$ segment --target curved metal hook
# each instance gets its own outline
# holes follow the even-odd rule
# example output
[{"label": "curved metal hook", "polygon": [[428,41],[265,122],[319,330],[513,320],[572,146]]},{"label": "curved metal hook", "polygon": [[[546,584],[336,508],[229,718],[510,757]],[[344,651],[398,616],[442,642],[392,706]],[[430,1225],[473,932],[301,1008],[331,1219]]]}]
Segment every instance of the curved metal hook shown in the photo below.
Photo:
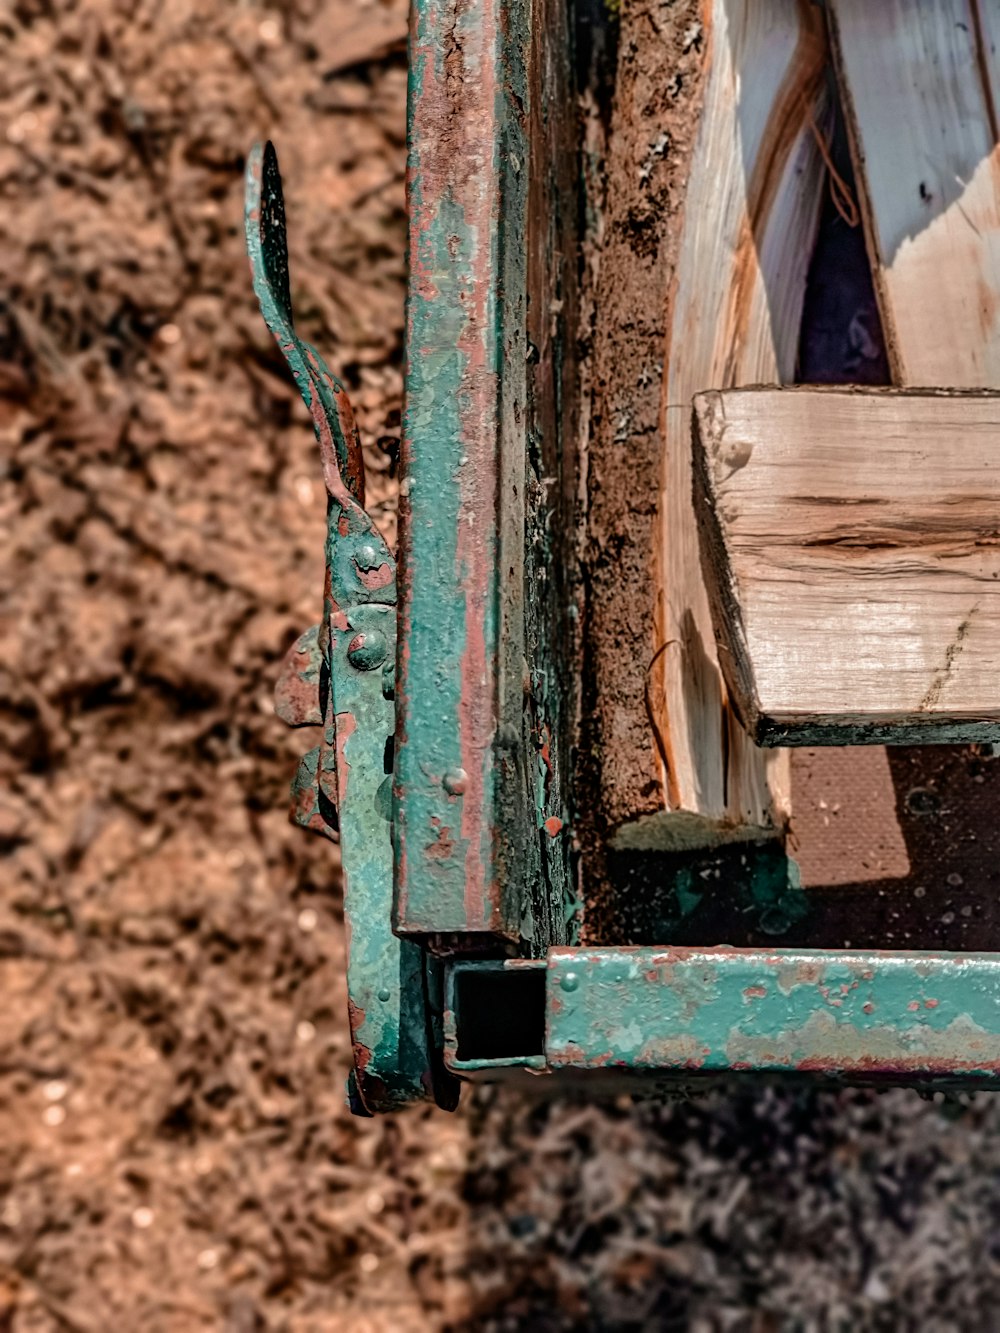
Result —
[{"label": "curved metal hook", "polygon": [[276,152],[270,142],[254,145],[248,157],[245,178],[245,231],[254,289],[264,319],[286,360],[311,415],[321,451],[327,488],[332,498],[343,503],[344,492],[360,506],[364,506],[364,470],[359,437],[346,391],[311,344],[299,338],[295,332],[290,291],[284,200]]}]

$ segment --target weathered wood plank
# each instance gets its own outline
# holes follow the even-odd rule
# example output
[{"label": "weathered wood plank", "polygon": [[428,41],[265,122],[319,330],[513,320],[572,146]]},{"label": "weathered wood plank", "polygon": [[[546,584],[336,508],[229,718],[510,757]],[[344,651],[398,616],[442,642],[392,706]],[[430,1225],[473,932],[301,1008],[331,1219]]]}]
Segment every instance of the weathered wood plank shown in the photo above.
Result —
[{"label": "weathered wood plank", "polygon": [[695,465],[702,548],[725,677],[744,726],[760,745],[1000,740],[1000,394],[791,389],[700,394],[695,406]]},{"label": "weathered wood plank", "polygon": [[716,657],[708,599],[702,578],[692,500],[690,406],[694,393],[707,388],[793,380],[804,290],[818,219],[824,175],[816,128],[824,120],[826,44],[821,12],[812,4],[772,0],[714,0],[711,7],[709,70],[687,194],[678,257],[669,293],[663,396],[663,451],[656,558],[657,608],[650,704],[660,748],[665,837],[669,840],[671,820],[690,829],[692,816],[701,823],[701,841],[741,828],[781,827],[787,808],[788,771],[786,757],[761,753],[734,722]]},{"label": "weathered wood plank", "polygon": [[1000,8],[991,0],[828,0],[832,43],[852,143],[864,219],[894,382],[903,386],[1000,387],[1000,167],[997,103],[1000,80]]}]

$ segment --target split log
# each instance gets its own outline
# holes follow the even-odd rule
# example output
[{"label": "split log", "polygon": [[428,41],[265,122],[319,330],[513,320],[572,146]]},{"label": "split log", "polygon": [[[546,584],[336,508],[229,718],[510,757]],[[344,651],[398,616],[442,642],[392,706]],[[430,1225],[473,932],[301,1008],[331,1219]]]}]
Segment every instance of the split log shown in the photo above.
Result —
[{"label": "split log", "polygon": [[996,645],[1000,638],[1000,395],[814,389],[764,390],[700,394],[695,411],[697,505],[720,654],[732,700],[748,733],[760,745],[955,742],[1000,740]]},{"label": "split log", "polygon": [[1000,8],[991,0],[878,0],[828,0],[832,45],[852,146],[875,283],[894,384],[1000,389],[1000,168],[997,108],[1000,97]]},{"label": "split log", "polygon": [[[632,405],[642,405],[644,364],[609,367],[592,466],[592,494],[627,486],[635,493],[647,482],[627,465],[633,434],[644,457],[653,438],[659,475],[658,507],[648,526],[653,575],[614,589],[614,613],[596,616],[594,653],[601,727],[602,797],[619,846],[670,847],[780,831],[787,811],[788,759],[753,747],[732,716],[718,665],[692,507],[690,404],[700,389],[794,379],[803,295],[822,199],[824,168],[819,142],[826,109],[824,24],[816,6],[779,0],[713,0],[681,39],[689,48],[697,40],[700,60],[681,82],[698,90],[688,115],[697,127],[685,166],[673,181],[663,247],[652,251],[664,306],[660,413],[654,429],[636,420]],[[606,225],[613,247],[602,259],[602,285],[622,276],[614,268],[616,239],[635,241],[634,220],[641,207],[643,172],[655,173],[657,156],[673,150],[670,132],[656,137],[648,121],[642,132],[650,140],[644,162],[627,164],[637,180],[616,195],[615,163]],[[650,299],[634,287],[615,299],[629,325]],[[600,509],[592,531],[601,536]],[[639,524],[629,522],[633,542]]]}]

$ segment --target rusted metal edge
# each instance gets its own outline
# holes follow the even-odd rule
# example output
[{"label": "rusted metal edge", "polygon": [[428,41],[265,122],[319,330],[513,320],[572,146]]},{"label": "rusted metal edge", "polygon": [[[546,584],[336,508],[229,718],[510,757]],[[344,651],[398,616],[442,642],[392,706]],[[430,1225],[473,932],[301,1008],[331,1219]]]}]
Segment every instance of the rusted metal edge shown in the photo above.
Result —
[{"label": "rusted metal edge", "polygon": [[397,674],[396,873],[395,927],[409,935],[467,934],[513,942],[519,935],[519,914],[513,876],[502,874],[498,859],[498,770],[494,748],[501,725],[500,639],[519,619],[504,614],[503,603],[518,591],[502,589],[500,575],[500,511],[503,462],[500,453],[503,306],[518,299],[516,289],[500,293],[501,223],[520,221],[503,194],[505,137],[515,155],[521,139],[505,73],[501,0],[464,5],[454,0],[416,0],[411,9],[407,188],[410,226],[410,261],[400,517],[400,649]]},{"label": "rusted metal edge", "polygon": [[[808,1075],[848,1082],[888,1082],[976,1087],[1000,1085],[1000,955],[656,947],[611,949],[552,949],[546,962],[544,1059],[539,1064],[562,1079],[574,1075],[646,1076],[685,1083],[710,1075]],[[463,1076],[503,1077],[505,1062],[456,1061],[454,1042],[445,1057],[450,1067]],[[451,1032],[461,1025],[461,1016],[450,1016]]]},{"label": "rusted metal edge", "polygon": [[[518,950],[537,953],[568,938],[569,817],[561,755],[568,750],[571,709],[562,705],[565,659],[536,641],[559,617],[537,612],[560,594],[543,537],[563,520],[547,521],[545,493],[557,444],[553,429],[540,441],[536,422],[555,418],[555,402],[536,414],[534,397],[558,398],[560,342],[547,338],[543,356],[529,340],[529,275],[544,266],[529,256],[531,234],[555,235],[544,204],[561,190],[542,131],[542,72],[560,68],[550,49],[559,38],[524,0],[414,0],[411,11],[408,180],[410,284],[408,296],[400,522],[400,646],[397,675],[396,874],[395,929],[447,951]],[[558,85],[546,90],[545,114],[555,119],[572,113]],[[559,299],[531,316],[540,325],[563,328]],[[562,274],[574,271],[575,257],[569,244],[547,259]],[[572,199],[563,199],[555,215],[572,215]]]}]

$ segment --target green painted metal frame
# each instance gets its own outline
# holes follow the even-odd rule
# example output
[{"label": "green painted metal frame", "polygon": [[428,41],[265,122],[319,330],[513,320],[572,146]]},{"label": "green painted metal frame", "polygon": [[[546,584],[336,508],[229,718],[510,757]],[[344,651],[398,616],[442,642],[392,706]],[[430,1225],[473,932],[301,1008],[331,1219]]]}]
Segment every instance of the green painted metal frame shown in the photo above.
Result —
[{"label": "green painted metal frame", "polygon": [[574,911],[566,781],[574,683],[567,653],[558,651],[569,609],[550,538],[573,531],[565,515],[550,523],[574,484],[571,412],[561,421],[571,305],[563,306],[576,260],[570,232],[575,223],[574,152],[551,153],[550,132],[567,117],[569,53],[565,6],[546,0],[415,1],[411,14],[408,189],[410,254],[400,528],[400,636],[394,824],[396,835],[395,929],[440,950],[537,952],[570,938]]},{"label": "green painted metal frame", "polygon": [[[525,1066],[535,1072],[622,1082],[686,1083],[711,1075],[809,1075],[833,1080],[1000,1087],[1000,955],[666,947],[634,948],[554,949],[534,966],[546,969],[544,1051],[509,1060],[458,1058],[462,1014],[457,1011],[460,975],[485,965],[460,961],[449,968],[446,985],[445,1060],[454,1073],[465,1078],[517,1076]],[[498,963],[493,968],[510,969],[524,964]]]}]

